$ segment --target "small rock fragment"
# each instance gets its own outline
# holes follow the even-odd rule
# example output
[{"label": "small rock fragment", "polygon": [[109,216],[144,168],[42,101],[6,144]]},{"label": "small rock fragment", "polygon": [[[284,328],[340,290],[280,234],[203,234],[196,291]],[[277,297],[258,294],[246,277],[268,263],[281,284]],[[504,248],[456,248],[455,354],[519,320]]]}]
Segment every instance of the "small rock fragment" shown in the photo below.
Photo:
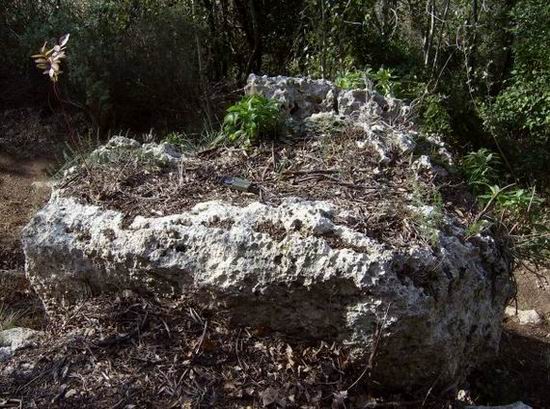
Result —
[{"label": "small rock fragment", "polygon": [[0,331],[0,362],[8,360],[17,350],[24,348],[32,344],[32,339],[41,334],[41,332],[26,328],[15,327],[7,330]]},{"label": "small rock fragment", "polygon": [[510,317],[515,317],[516,315],[521,325],[534,324],[538,324],[542,322],[541,316],[534,310],[516,310],[516,308],[512,306],[507,306],[505,312],[505,314]]},{"label": "small rock fragment", "polygon": [[17,327],[1,331],[0,332],[0,347],[9,347],[13,350],[17,350],[26,346],[30,343],[31,339],[40,334],[40,332],[27,328]]}]

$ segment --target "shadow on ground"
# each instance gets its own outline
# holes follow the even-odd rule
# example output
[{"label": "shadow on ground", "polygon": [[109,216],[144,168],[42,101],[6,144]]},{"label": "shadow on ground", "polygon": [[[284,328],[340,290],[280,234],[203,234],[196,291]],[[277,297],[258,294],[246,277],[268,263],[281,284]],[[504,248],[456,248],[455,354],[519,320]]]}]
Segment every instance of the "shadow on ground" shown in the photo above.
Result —
[{"label": "shadow on ground", "polygon": [[514,324],[507,323],[507,327],[504,332],[502,337],[500,354],[496,359],[488,363],[482,368],[474,372],[470,377],[470,381],[472,388],[472,397],[478,402],[482,402],[489,405],[502,405],[517,401],[521,401],[535,408],[550,408],[550,338],[546,341],[532,334],[526,334],[535,328],[522,328],[520,334]]}]

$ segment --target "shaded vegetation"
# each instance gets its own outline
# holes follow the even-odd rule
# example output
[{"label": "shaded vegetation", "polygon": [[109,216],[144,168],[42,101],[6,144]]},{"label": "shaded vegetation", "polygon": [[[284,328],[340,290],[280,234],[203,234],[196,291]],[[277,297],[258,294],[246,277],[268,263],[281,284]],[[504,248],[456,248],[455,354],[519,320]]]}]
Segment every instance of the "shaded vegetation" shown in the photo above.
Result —
[{"label": "shaded vegetation", "polygon": [[[254,95],[232,105],[248,74],[310,75],[334,80],[341,88],[370,87],[385,95],[409,100],[422,132],[439,134],[465,155],[464,168],[481,206],[489,206],[486,211],[505,213],[544,227],[545,218],[532,218],[548,188],[547,162],[550,156],[550,32],[546,29],[550,18],[550,5],[544,0],[491,0],[479,1],[445,0],[406,1],[398,0],[307,0],[268,2],[264,0],[213,1],[209,0],[7,0],[0,14],[0,34],[6,45],[0,74],[3,96],[0,109],[41,105],[44,116],[51,112],[61,114],[72,145],[78,145],[73,117],[83,112],[93,132],[105,133],[121,128],[136,132],[149,131],[181,146],[196,146],[204,141],[223,140],[248,145],[278,134],[278,114],[275,104]],[[61,79],[51,87],[30,58],[46,41],[55,45],[65,33],[71,37],[63,56]],[[499,161],[498,173],[474,163],[483,175],[472,174],[472,160]],[[543,243],[547,243],[549,234],[543,233]]]}]

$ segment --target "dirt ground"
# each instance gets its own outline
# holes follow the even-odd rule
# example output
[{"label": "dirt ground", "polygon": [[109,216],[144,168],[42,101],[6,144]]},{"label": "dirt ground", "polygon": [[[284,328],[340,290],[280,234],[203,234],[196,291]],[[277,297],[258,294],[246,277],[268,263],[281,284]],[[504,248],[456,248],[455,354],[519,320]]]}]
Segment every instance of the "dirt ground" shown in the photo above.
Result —
[{"label": "dirt ground", "polygon": [[539,324],[520,325],[514,317],[509,317],[505,319],[500,355],[493,361],[471,375],[470,380],[473,390],[476,391],[479,399],[492,404],[504,404],[520,400],[536,408],[550,408],[550,271],[543,269],[537,269],[536,274],[524,268],[518,268],[514,273],[517,284],[517,307],[521,310],[536,310],[544,320]]},{"label": "dirt ground", "polygon": [[[21,230],[31,217],[46,201],[50,193],[50,185],[48,170],[52,164],[52,159],[19,159],[12,155],[0,153],[0,312],[11,317],[12,325],[18,325],[38,329],[44,326],[44,315],[40,302],[32,291],[24,275],[24,257],[20,241]],[[2,324],[3,320],[0,316],[0,324],[7,325],[7,323]]]},{"label": "dirt ground", "polygon": [[21,230],[36,210],[47,200],[50,190],[48,178],[48,169],[52,164],[51,160],[43,159],[18,159],[11,155],[0,153],[0,269],[10,270],[19,268],[24,261],[19,240]]},{"label": "dirt ground", "polygon": [[[519,400],[538,408],[550,408],[550,271],[538,270],[536,274],[520,268],[515,273],[518,287],[517,300],[519,310],[534,309],[545,318],[542,323],[535,325],[519,325],[513,317],[505,319],[500,355],[471,375],[469,379],[469,392],[472,399],[479,404],[506,404]],[[50,192],[48,170],[53,163],[51,159],[19,159],[15,156],[0,152],[0,307],[17,313],[17,325],[45,329],[48,339],[54,340],[63,326],[55,323],[47,323],[39,303],[22,274],[24,267],[24,259],[20,245],[20,231],[33,214],[47,199]],[[0,408],[3,399],[12,398],[23,399],[34,390],[41,390],[44,394],[51,393],[52,400],[48,407],[82,407],[83,402],[94,407],[93,400],[83,400],[73,406],[63,401],[67,388],[64,376],[48,376],[48,384],[22,387],[16,380],[9,384],[3,383],[0,376]],[[178,374],[170,373],[170,383],[159,375],[156,381],[146,376],[144,381],[152,391],[175,395],[178,388]],[[131,401],[130,384],[123,380],[119,383],[114,381],[109,390],[114,402],[122,402],[112,407],[134,407],[125,405]],[[140,370],[144,370],[158,360],[158,355],[140,356],[143,346],[140,341],[132,346],[140,363]],[[128,340],[114,337],[108,353],[119,358],[128,345]],[[176,407],[190,407],[179,397],[157,401],[166,405],[176,403]],[[103,365],[111,365],[110,361],[92,347],[89,353]],[[201,348],[209,347],[201,336],[202,323],[196,330]],[[143,396],[143,407],[162,407],[150,402]],[[171,317],[164,317],[156,323],[164,327]],[[62,367],[53,367],[55,362],[47,361],[48,368],[62,371]],[[99,372],[103,376],[114,368],[104,369]],[[335,398],[325,402],[328,407],[334,404]],[[235,385],[227,383],[221,387],[232,389]],[[64,347],[74,352],[72,344]],[[137,304],[130,304],[128,308],[135,309]],[[83,326],[91,324],[83,318]],[[75,328],[72,322],[71,331],[78,333]],[[408,402],[406,407],[416,407]],[[145,341],[148,335],[142,334]],[[87,353],[82,349],[78,353]],[[178,359],[177,354],[171,358]],[[0,363],[0,374],[3,369]]]}]

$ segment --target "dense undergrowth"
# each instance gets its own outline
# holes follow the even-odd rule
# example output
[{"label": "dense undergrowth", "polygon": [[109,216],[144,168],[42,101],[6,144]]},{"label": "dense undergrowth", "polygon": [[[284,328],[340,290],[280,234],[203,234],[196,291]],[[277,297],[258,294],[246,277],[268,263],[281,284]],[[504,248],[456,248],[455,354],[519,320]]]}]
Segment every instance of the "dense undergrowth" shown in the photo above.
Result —
[{"label": "dense undergrowth", "polygon": [[[471,228],[472,234],[484,228],[504,228],[522,254],[543,261],[548,255],[547,213],[543,198],[547,196],[550,123],[550,35],[544,28],[550,17],[550,5],[543,0],[465,2],[456,0],[432,0],[406,3],[393,0],[346,1],[310,0],[268,2],[264,0],[217,2],[193,0],[73,0],[8,0],[0,12],[0,36],[5,39],[4,60],[0,72],[3,95],[0,108],[38,106],[45,115],[54,111],[63,121],[73,153],[85,144],[83,134],[106,134],[121,127],[135,133],[153,129],[149,134],[188,146],[226,138],[233,143],[253,144],[280,132],[276,104],[250,96],[226,110],[249,73],[308,75],[333,79],[341,88],[372,87],[383,95],[409,100],[423,132],[440,134],[464,156],[462,169],[479,201],[480,215]],[[30,60],[46,40],[54,44],[67,32],[71,37],[56,68],[61,78],[52,88]],[[75,118],[84,114],[88,125],[74,127]]]}]

